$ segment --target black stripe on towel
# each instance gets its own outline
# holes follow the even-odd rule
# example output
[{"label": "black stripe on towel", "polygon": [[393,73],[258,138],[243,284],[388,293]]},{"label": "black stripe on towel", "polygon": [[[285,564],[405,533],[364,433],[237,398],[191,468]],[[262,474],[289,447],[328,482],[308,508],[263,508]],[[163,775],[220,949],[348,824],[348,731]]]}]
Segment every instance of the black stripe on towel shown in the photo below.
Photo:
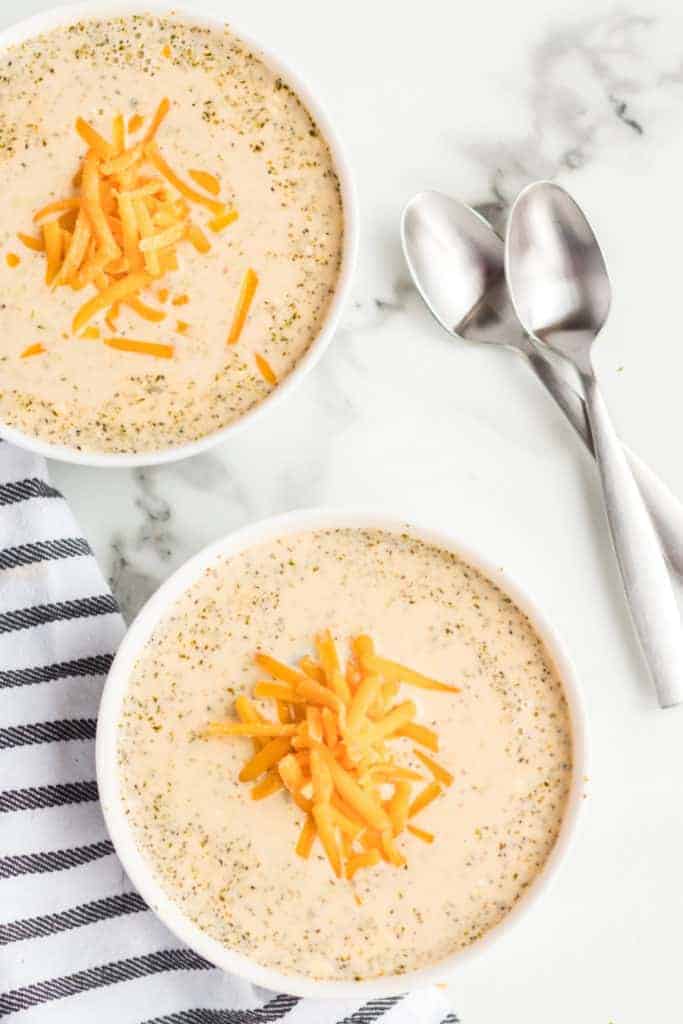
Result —
[{"label": "black stripe on towel", "polygon": [[11,504],[32,498],[38,497],[61,498],[61,493],[40,478],[35,477],[7,483],[0,485],[0,506]]},{"label": "black stripe on towel", "polygon": [[449,1013],[439,1024],[460,1024],[460,1020],[455,1013]]},{"label": "black stripe on towel", "polygon": [[0,1017],[54,1000],[71,996],[97,988],[173,970],[208,970],[213,966],[189,949],[180,948],[159,951],[151,954],[113,962],[91,968],[66,976],[50,979],[0,994]]},{"label": "black stripe on towel", "polygon": [[30,874],[39,874],[68,869],[114,854],[113,844],[107,840],[83,846],[58,850],[8,856],[0,859],[0,879]]},{"label": "black stripe on towel", "polygon": [[89,781],[36,787],[0,792],[0,813],[47,808],[98,800],[97,782]]},{"label": "black stripe on towel", "polygon": [[369,1024],[377,1020],[387,1012],[400,1001],[404,997],[400,995],[372,1000],[348,1016],[339,1021],[338,1024]]},{"label": "black stripe on towel", "polygon": [[0,749],[36,744],[53,742],[94,739],[96,732],[96,719],[71,719],[14,726],[0,729]]},{"label": "black stripe on towel", "polygon": [[281,994],[260,1008],[244,1010],[197,1008],[183,1011],[163,1017],[158,1017],[146,1022],[146,1024],[270,1024],[282,1019],[298,1004],[299,1000],[296,996]]},{"label": "black stripe on towel", "polygon": [[19,669],[0,671],[0,689],[18,686],[54,681],[67,678],[95,675],[106,675],[110,669],[114,656],[110,654],[99,654],[69,661],[55,663],[48,665]]},{"label": "black stripe on towel", "polygon": [[0,946],[15,942],[44,937],[57,933],[126,914],[147,911],[148,907],[138,892],[129,892],[105,898],[47,915],[14,921],[0,926]]},{"label": "black stripe on towel", "polygon": [[10,611],[0,615],[0,633],[24,629],[52,622],[118,612],[118,606],[112,594],[103,594],[92,597],[71,600]]},{"label": "black stripe on towel", "polygon": [[92,553],[89,544],[84,538],[74,537],[36,542],[5,549],[0,552],[0,569],[10,569],[33,563],[56,559],[60,559],[77,556],[86,556]]}]

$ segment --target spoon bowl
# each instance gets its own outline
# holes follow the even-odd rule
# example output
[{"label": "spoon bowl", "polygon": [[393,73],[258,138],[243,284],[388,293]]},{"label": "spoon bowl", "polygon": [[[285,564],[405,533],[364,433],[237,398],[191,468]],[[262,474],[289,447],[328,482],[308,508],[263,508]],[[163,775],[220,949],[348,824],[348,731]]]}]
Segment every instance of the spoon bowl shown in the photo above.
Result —
[{"label": "spoon bowl", "polygon": [[437,191],[425,191],[413,196],[404,209],[401,221],[401,236],[404,255],[413,280],[428,309],[449,334],[466,340],[515,348],[526,341],[512,308],[505,279],[503,242],[487,221],[467,205]]},{"label": "spoon bowl", "polygon": [[546,344],[554,351],[585,368],[590,347],[607,320],[611,302],[611,286],[605,259],[590,224],[580,208],[564,189],[551,183],[538,182],[524,190],[515,203],[515,230],[508,232],[507,268],[510,290],[517,315],[530,334]]}]

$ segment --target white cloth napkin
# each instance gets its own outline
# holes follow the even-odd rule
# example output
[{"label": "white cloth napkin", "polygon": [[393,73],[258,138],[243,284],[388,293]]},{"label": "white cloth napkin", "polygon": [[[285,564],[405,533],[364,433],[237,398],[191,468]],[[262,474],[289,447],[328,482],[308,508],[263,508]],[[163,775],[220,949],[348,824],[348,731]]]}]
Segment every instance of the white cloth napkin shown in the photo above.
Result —
[{"label": "white cloth napkin", "polygon": [[96,719],[102,685],[125,628],[115,601],[62,496],[49,484],[45,461],[0,441],[0,1016],[34,1024],[250,1024],[371,1024],[453,1024],[457,1020],[436,988],[360,1004],[303,1000],[266,992],[214,968],[171,936],[132,888],[114,852],[99,809],[94,762]]}]

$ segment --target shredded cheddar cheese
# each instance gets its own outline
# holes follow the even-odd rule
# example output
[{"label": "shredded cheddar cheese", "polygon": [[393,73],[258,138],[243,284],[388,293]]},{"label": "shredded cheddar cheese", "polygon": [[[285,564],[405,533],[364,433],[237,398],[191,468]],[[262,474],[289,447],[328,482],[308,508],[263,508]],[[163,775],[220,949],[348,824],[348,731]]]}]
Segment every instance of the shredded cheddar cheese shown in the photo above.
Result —
[{"label": "shredded cheddar cheese", "polygon": [[43,239],[20,232],[19,232],[17,236],[24,246],[35,252],[44,252],[45,250]]},{"label": "shredded cheddar cheese", "polygon": [[253,686],[254,699],[273,703],[276,721],[265,718],[245,695],[235,701],[236,720],[209,722],[204,738],[251,738],[254,750],[239,772],[240,782],[255,783],[251,796],[257,801],[281,790],[305,815],[296,846],[297,856],[308,858],[317,838],[336,877],[352,880],[358,871],[383,863],[403,868],[407,858],[396,840],[408,832],[426,844],[434,842],[434,835],[413,825],[412,819],[437,799],[454,780],[453,774],[431,757],[418,750],[412,752],[433,778],[430,782],[412,768],[397,763],[392,746],[401,736],[438,750],[437,733],[416,723],[417,705],[411,700],[397,700],[402,683],[443,693],[459,693],[458,688],[436,681],[400,664],[377,657],[371,637],[354,637],[347,666],[342,667],[331,631],[325,630],[315,638],[316,659],[306,656],[296,669],[261,651],[255,655],[255,663],[271,680],[260,680]]},{"label": "shredded cheddar cheese", "polygon": [[220,191],[220,181],[216,176],[206,171],[194,169],[191,169],[187,172],[194,182],[206,191],[215,196],[219,195]]},{"label": "shredded cheddar cheese", "polygon": [[136,113],[131,116],[128,122],[128,130],[131,134],[135,134],[142,126],[144,122],[144,118],[140,115]]},{"label": "shredded cheddar cheese", "polygon": [[35,343],[30,345],[23,350],[21,354],[21,358],[26,358],[44,353],[46,351],[44,347],[41,343]]},{"label": "shredded cheddar cheese", "polygon": [[124,338],[109,337],[104,339],[105,345],[118,350],[131,353],[144,354],[160,358],[172,358],[174,350],[172,345],[156,343],[147,341]]},{"label": "shredded cheddar cheese", "polygon": [[233,210],[228,210],[218,215],[210,221],[209,226],[214,233],[219,233],[235,221],[238,217],[237,211]]},{"label": "shredded cheddar cheese", "polygon": [[[127,122],[121,113],[112,114],[108,132],[103,134],[81,116],[76,119],[75,129],[87,148],[72,180],[75,194],[51,202],[36,211],[33,218],[39,229],[39,237],[21,233],[17,237],[31,251],[45,254],[45,280],[52,289],[65,285],[77,292],[89,286],[96,288],[96,294],[86,299],[74,313],[72,331],[94,340],[87,323],[100,314],[113,330],[122,304],[149,323],[161,323],[167,314],[144,301],[140,294],[178,266],[178,247],[187,242],[202,255],[213,248],[203,228],[192,221],[190,203],[209,213],[208,227],[217,234],[235,220],[238,212],[220,199],[220,180],[214,175],[194,168],[187,173],[201,191],[188,184],[168,163],[157,144],[157,134],[172,107],[169,98],[162,99],[139,142],[130,145],[126,136],[140,131],[146,120],[136,112]],[[253,269],[246,270],[230,334],[230,343],[236,342],[242,330],[258,279]],[[174,346],[132,339],[124,346],[125,338],[101,338],[103,343],[119,350],[172,358]],[[176,333],[185,334],[191,326],[185,321],[176,321]],[[162,302],[168,301],[169,288],[159,287],[156,294]],[[12,252],[6,255],[8,266],[16,266],[21,258]],[[178,306],[191,301],[185,293],[172,300]],[[269,379],[265,360],[259,370]]]},{"label": "shredded cheddar cheese", "polygon": [[244,327],[255,292],[258,285],[258,277],[256,273],[253,269],[249,268],[244,275],[237,307],[235,311],[228,337],[228,345],[234,344],[238,341]]},{"label": "shredded cheddar cheese", "polygon": [[258,353],[255,353],[255,361],[261,375],[266,382],[274,386],[278,383],[277,377],[269,362],[267,361],[265,357]]}]

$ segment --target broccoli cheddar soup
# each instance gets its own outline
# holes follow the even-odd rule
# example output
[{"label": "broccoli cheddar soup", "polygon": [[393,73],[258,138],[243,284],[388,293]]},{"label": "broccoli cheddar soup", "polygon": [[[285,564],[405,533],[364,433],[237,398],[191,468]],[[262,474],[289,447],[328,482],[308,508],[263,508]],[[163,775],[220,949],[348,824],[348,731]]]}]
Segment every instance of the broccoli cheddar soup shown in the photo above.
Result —
[{"label": "broccoli cheddar soup", "polygon": [[118,725],[118,769],[124,809],[136,843],[162,888],[188,918],[217,941],[267,967],[316,979],[347,980],[393,975],[431,965],[467,947],[499,923],[541,871],[558,837],[572,780],[572,741],[568,708],[557,672],[532,624],[503,591],[458,556],[405,534],[356,529],[327,529],[287,536],[211,564],[157,625],[132,670]]},{"label": "broccoli cheddar soup", "polygon": [[230,31],[148,14],[103,20],[87,19],[33,38],[0,54],[0,194],[0,421],[44,441],[91,452],[132,453],[158,450],[200,438],[234,422],[262,400],[291,372],[322,328],[337,283],[344,241],[340,189],[329,148],[312,116],[286,81]]}]

